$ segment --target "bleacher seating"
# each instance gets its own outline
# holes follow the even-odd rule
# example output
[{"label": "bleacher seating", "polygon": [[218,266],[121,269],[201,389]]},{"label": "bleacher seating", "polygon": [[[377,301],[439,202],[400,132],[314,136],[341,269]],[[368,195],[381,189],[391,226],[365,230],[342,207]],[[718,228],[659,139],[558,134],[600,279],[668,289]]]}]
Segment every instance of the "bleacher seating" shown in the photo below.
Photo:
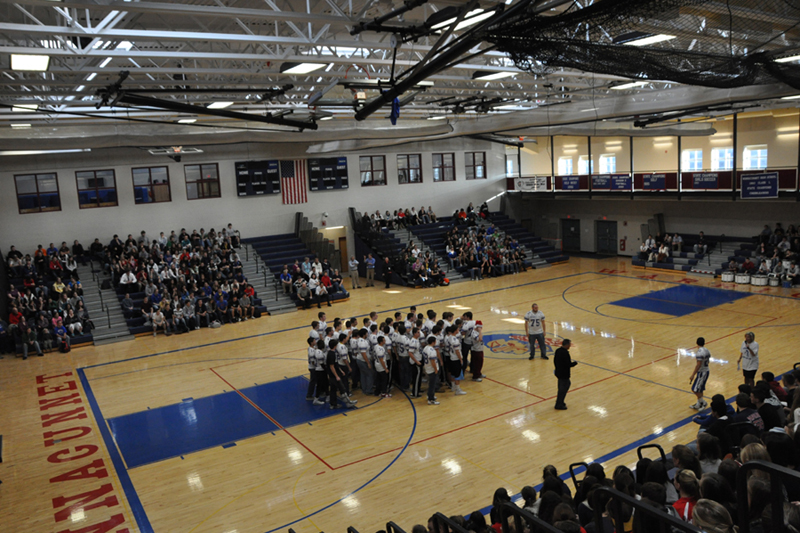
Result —
[{"label": "bleacher seating", "polygon": [[[317,256],[293,233],[249,238],[241,240],[245,244],[249,244],[258,255],[274,276],[280,276],[284,265],[293,265],[296,259],[301,262],[307,257],[313,261]],[[345,292],[330,293],[330,302],[346,300],[349,296]],[[296,296],[293,292],[291,296],[296,305],[301,306]]]}]

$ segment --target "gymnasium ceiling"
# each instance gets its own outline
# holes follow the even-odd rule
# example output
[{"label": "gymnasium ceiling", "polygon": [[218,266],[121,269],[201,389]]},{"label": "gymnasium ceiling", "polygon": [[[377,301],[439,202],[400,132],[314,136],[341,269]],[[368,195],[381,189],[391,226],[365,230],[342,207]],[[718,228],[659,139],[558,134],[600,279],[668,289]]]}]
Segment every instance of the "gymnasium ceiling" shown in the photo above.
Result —
[{"label": "gymnasium ceiling", "polygon": [[[477,135],[516,140],[519,136],[555,133],[619,135],[713,134],[713,124],[697,119],[795,107],[799,101],[780,98],[800,94],[800,0],[637,0],[636,6],[650,6],[650,11],[630,12],[631,0],[187,0],[163,1],[91,0],[21,0],[0,3],[0,141],[5,149],[195,145],[252,141],[308,143],[310,152],[362,149],[413,141]],[[674,69],[706,75],[710,67],[695,58],[732,58],[743,63],[758,57],[761,74],[750,83],[710,76],[708,86],[679,82],[680,74],[657,78],[647,68],[633,69],[627,58],[613,52],[634,50],[628,44],[649,36],[662,41],[635,47],[637,53],[675,54]],[[565,37],[541,63],[537,54],[524,63],[506,51],[534,17],[548,44]],[[31,54],[49,57],[44,71],[23,70],[11,61]],[[611,58],[602,65],[579,50],[560,52],[581,40]],[[380,101],[381,91],[397,89],[399,117],[395,126],[390,123],[392,92]],[[283,72],[294,65],[309,63],[318,67],[307,74]],[[207,105],[230,102],[230,106],[212,111]],[[741,63],[724,64],[729,72]],[[480,79],[489,73],[498,79]]]}]

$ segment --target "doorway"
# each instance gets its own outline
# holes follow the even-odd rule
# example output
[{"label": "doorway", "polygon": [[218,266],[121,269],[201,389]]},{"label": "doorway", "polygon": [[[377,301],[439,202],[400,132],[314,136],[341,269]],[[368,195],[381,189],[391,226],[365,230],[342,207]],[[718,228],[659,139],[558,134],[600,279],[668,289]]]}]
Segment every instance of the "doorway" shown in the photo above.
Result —
[{"label": "doorway", "polygon": [[562,247],[564,252],[581,252],[580,224],[580,220],[576,219],[562,219],[561,222]]},{"label": "doorway", "polygon": [[339,237],[338,244],[338,249],[340,253],[340,273],[348,272],[348,260],[347,245],[347,241],[346,237]]},{"label": "doorway", "polygon": [[617,221],[603,221],[596,221],[596,250],[598,254],[605,255],[617,255]]}]

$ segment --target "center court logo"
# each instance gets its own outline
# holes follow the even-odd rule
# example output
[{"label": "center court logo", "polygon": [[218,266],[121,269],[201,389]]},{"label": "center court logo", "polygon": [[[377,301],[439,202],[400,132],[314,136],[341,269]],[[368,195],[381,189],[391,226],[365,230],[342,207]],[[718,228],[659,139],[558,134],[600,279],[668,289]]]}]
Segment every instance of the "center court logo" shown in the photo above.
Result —
[{"label": "center court logo", "polygon": [[[516,333],[495,333],[493,334],[484,336],[484,343],[487,350],[498,356],[506,356],[506,358],[529,357],[530,349],[527,335]],[[562,344],[562,337],[548,334],[545,339],[546,351],[549,354]],[[538,345],[537,347],[537,356],[538,354]]]}]

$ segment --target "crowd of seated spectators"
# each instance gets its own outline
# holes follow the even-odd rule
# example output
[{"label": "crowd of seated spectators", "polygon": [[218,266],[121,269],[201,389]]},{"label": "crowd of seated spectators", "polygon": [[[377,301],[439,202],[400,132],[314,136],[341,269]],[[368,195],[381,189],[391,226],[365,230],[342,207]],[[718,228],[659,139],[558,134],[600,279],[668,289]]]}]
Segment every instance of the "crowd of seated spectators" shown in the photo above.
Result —
[{"label": "crowd of seated spectators", "polygon": [[[611,487],[674,518],[686,521],[707,532],[734,533],[741,525],[737,505],[737,476],[740,466],[754,460],[763,461],[800,473],[800,388],[800,369],[783,376],[783,385],[768,371],[754,387],[742,384],[734,406],[728,405],[722,395],[714,395],[711,404],[711,414],[694,418],[700,426],[696,443],[674,446],[667,462],[644,457],[637,462],[635,472],[623,465],[617,466],[610,477],[600,463],[590,463],[583,478],[573,496],[553,465],[544,466],[542,486],[538,492],[531,486],[522,487],[520,505],[527,511],[563,532],[612,533],[620,521],[625,532],[650,533],[661,530],[658,522],[644,513],[636,512],[625,502],[615,502],[609,492],[596,492],[599,487]],[[800,501],[800,479],[783,480],[783,494],[772,494],[769,473],[756,470],[748,474],[745,518],[752,533],[772,532],[771,504],[776,497],[783,503],[785,530],[797,533],[800,529],[800,506],[793,502]],[[512,500],[504,487],[495,491],[488,519],[478,510],[467,516],[456,515],[449,518],[469,531],[477,533],[501,533],[503,520],[499,506]],[[438,533],[436,517],[430,517],[427,526],[414,525],[413,533]],[[602,527],[599,531],[594,522],[595,508],[602,516]],[[508,525],[513,532],[515,525],[512,517]],[[619,512],[615,503],[622,503]]]},{"label": "crowd of seated spectators", "polygon": [[77,270],[78,263],[85,264],[86,258],[85,252],[79,241],[75,240],[71,248],[64,241],[58,248],[52,243],[46,248],[39,244],[33,254],[23,254],[12,245],[7,255],[7,273],[9,280],[8,300],[9,310],[8,321],[0,319],[0,352],[14,353],[18,344],[22,346],[23,359],[27,359],[28,352],[34,351],[41,356],[44,351],[57,346],[63,353],[71,349],[71,338],[88,334],[94,327],[83,302],[83,291]]},{"label": "crowd of seated spectators", "polygon": [[306,310],[315,302],[319,308],[324,300],[331,307],[331,296],[337,293],[342,293],[345,297],[349,297],[349,293],[345,289],[342,277],[338,269],[332,267],[327,258],[310,260],[309,257],[305,257],[302,263],[297,258],[292,265],[284,264],[279,279],[285,294],[295,295]]},{"label": "crowd of seated spectators", "polygon": [[116,234],[108,245],[102,246],[96,257],[101,260],[104,270],[111,275],[111,282],[118,292],[126,296],[120,301],[126,318],[145,318],[145,326],[152,327],[154,336],[160,330],[167,334],[184,333],[204,327],[215,327],[227,323],[235,323],[259,316],[254,300],[256,296],[254,289],[243,275],[243,266],[237,250],[240,242],[238,232],[230,225],[217,233],[213,228],[207,232],[202,228],[189,233],[184,228],[167,236],[162,231],[158,238],[151,240],[143,230],[136,240],[130,233],[123,242]]},{"label": "crowd of seated spectators", "polygon": [[465,208],[456,209],[453,214],[454,224],[458,226],[464,225],[469,226],[476,226],[478,219],[490,220],[490,214],[487,202],[484,202],[477,211],[475,209],[472,202]]},{"label": "crowd of seated spectators", "polygon": [[437,222],[437,216],[430,205],[427,209],[423,205],[417,211],[415,207],[395,210],[392,214],[388,209],[381,215],[380,210],[376,210],[374,214],[364,214],[362,220],[374,230],[378,231],[383,228],[396,229],[422,224],[434,223]]},{"label": "crowd of seated spectators", "polygon": [[492,223],[486,227],[470,226],[465,227],[455,226],[445,235],[445,243],[448,260],[452,268],[461,270],[465,268],[469,273],[472,280],[518,273],[526,271],[525,260],[525,254],[517,240],[509,236],[499,239],[497,231]]},{"label": "crowd of seated spectators", "polygon": [[748,258],[743,264],[729,265],[729,270],[743,273],[767,275],[778,278],[793,285],[800,284],[800,267],[798,263],[800,256],[800,234],[794,225],[790,225],[784,230],[781,223],[777,223],[773,231],[767,224],[758,237],[758,244],[752,258]]},{"label": "crowd of seated spectators", "polygon": [[[673,256],[673,252],[680,252],[683,244],[683,240],[681,236],[676,233],[672,235],[667,234],[662,236],[660,232],[654,237],[650,234],[640,247],[639,254],[640,259],[650,262],[663,262]],[[700,232],[700,241],[696,246],[695,253],[705,253],[707,250],[707,245],[704,241],[704,237],[702,232]]]}]

